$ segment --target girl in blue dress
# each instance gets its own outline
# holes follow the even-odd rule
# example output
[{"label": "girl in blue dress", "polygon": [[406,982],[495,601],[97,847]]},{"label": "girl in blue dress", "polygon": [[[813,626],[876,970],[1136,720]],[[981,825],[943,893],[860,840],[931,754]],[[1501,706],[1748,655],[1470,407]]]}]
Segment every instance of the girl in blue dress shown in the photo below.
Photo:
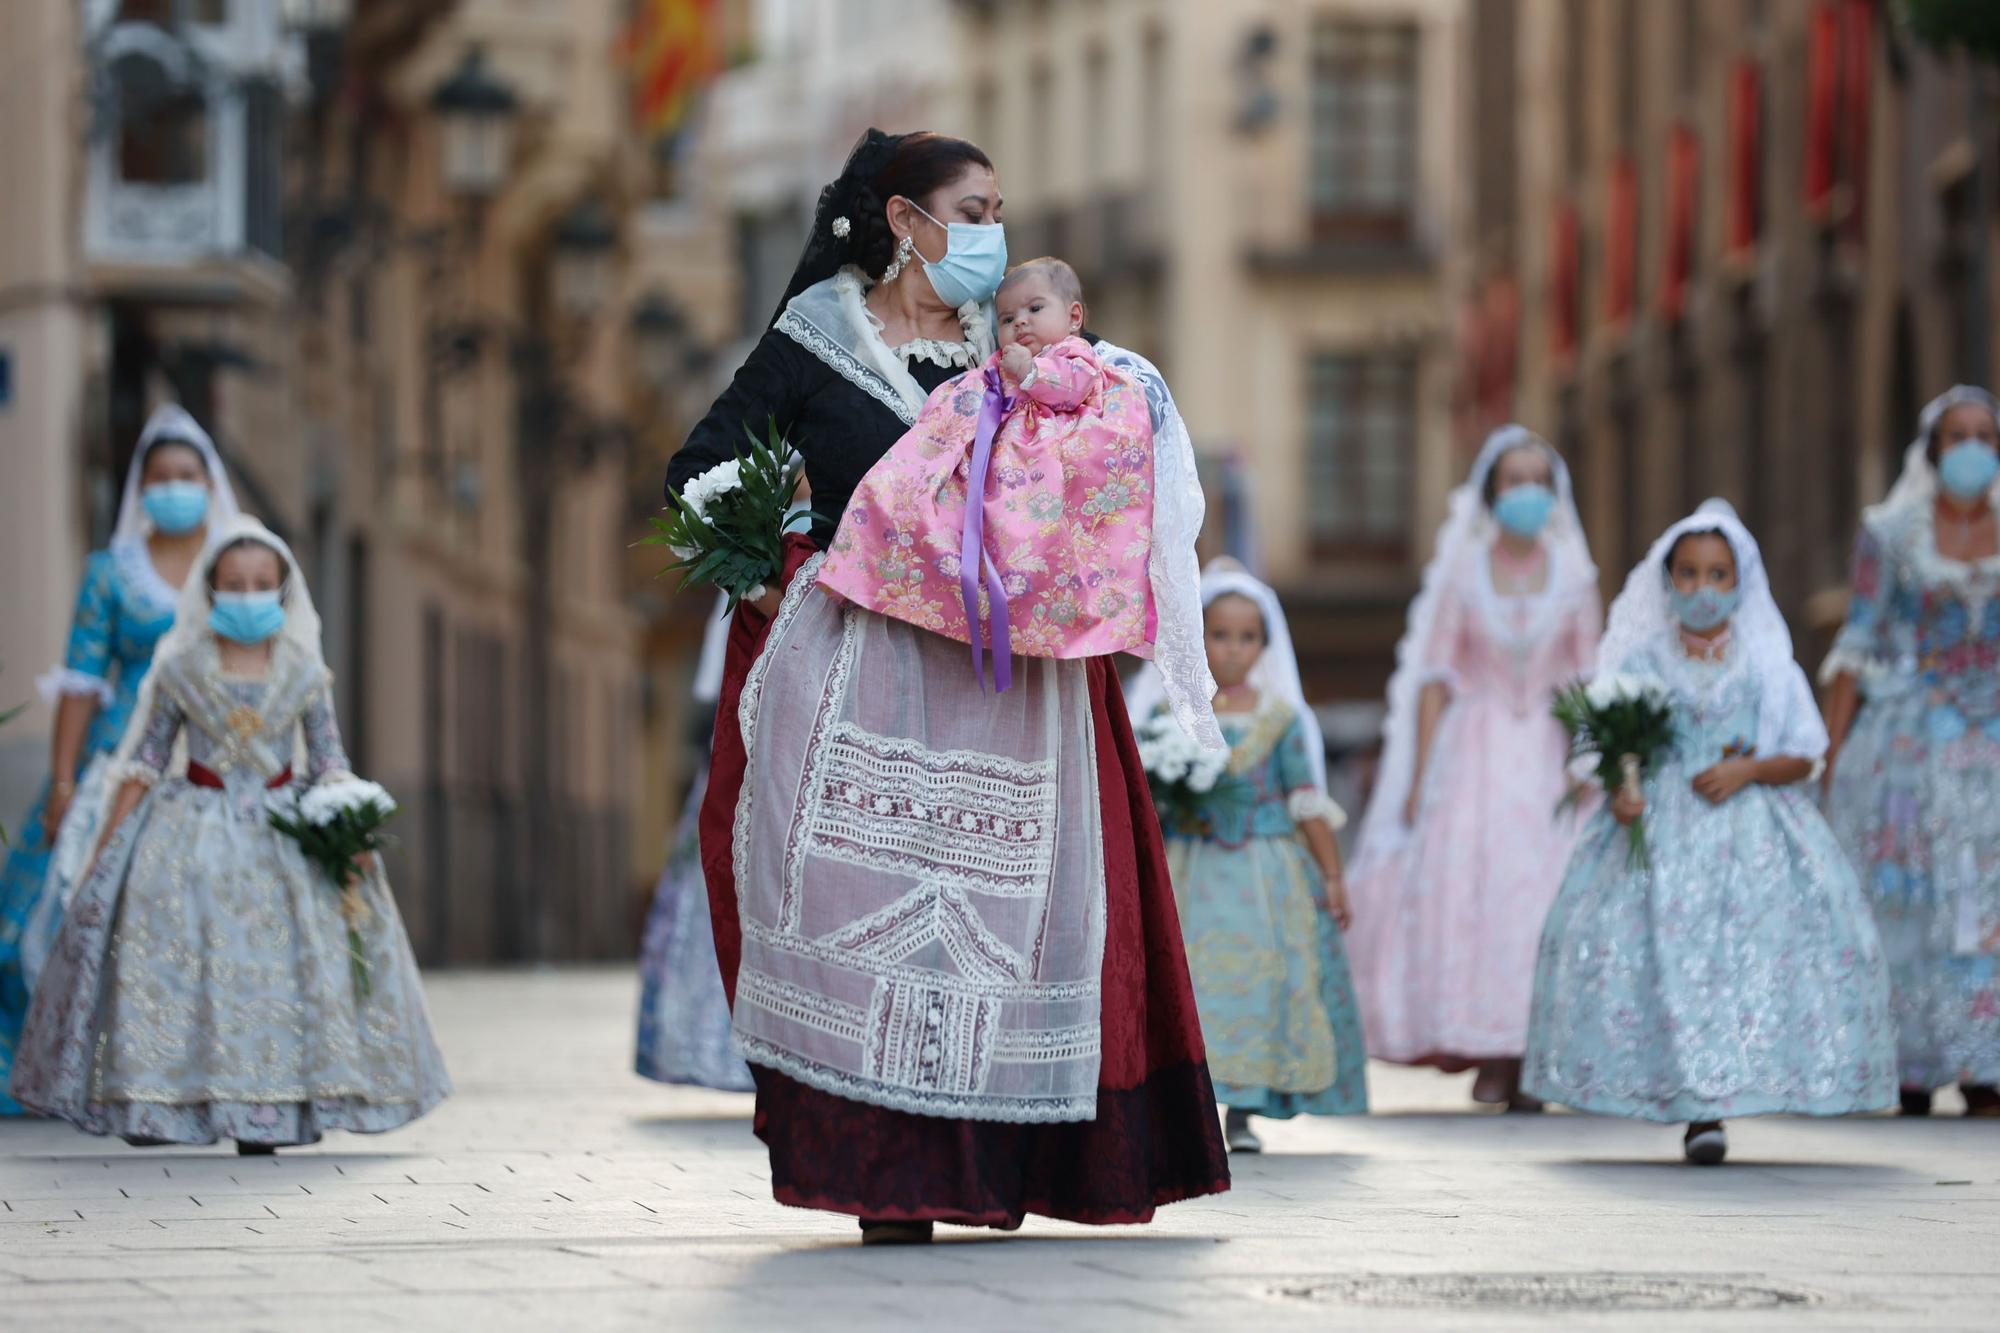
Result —
[{"label": "girl in blue dress", "polygon": [[[1611,608],[1599,669],[1660,682],[1673,701],[1676,740],[1648,773],[1640,799],[1621,793],[1588,821],[1544,930],[1537,966],[1524,1080],[1531,1094],[1584,1111],[1688,1125],[1683,1149],[1691,1163],[1717,1164],[1726,1156],[1725,1117],[1786,1113],[1836,1115],[1880,1109],[1895,1102],[1895,1046],[1882,946],[1855,874],[1814,802],[1809,782],[1828,748],[1826,733],[1769,586],[1758,546],[1726,503],[1712,500],[1660,538]],[[1625,825],[1643,815],[1650,864],[1631,867]]]},{"label": "girl in blue dress", "polygon": [[114,533],[108,548],[88,556],[64,661],[38,681],[45,699],[56,705],[50,780],[19,826],[0,875],[0,1115],[22,1113],[5,1091],[15,1049],[41,963],[60,925],[62,911],[94,846],[106,798],[105,761],[123,734],[156,644],[172,623],[178,590],[203,547],[210,525],[234,519],[238,505],[211,438],[185,409],[169,403],[152,413],[133,452]]},{"label": "girl in blue dress", "polygon": [[[1365,1044],[1343,937],[1350,913],[1336,833],[1347,817],[1326,793],[1324,741],[1303,693],[1285,617],[1272,589],[1227,561],[1206,569],[1201,584],[1209,665],[1218,686],[1213,708],[1230,750],[1226,778],[1202,809],[1198,829],[1165,828],[1168,860],[1217,1100],[1226,1108],[1225,1135],[1231,1151],[1255,1153],[1263,1146],[1249,1119],[1366,1112]],[[1153,712],[1160,687],[1150,671],[1133,686],[1135,716]]]}]

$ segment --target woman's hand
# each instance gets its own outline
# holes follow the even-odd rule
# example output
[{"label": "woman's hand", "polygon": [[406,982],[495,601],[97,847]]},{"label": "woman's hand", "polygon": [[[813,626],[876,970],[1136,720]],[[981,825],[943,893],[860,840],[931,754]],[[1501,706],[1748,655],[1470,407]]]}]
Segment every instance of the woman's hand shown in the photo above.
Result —
[{"label": "woman's hand", "polygon": [[1733,758],[1721,761],[1695,777],[1691,785],[1696,794],[1713,804],[1722,804],[1757,778],[1757,762],[1748,758]]},{"label": "woman's hand", "polygon": [[348,876],[344,887],[351,887],[370,878],[380,867],[379,854],[374,852],[360,852],[351,857],[353,870]]},{"label": "woman's hand", "polygon": [[73,780],[59,780],[51,784],[43,812],[42,823],[46,843],[51,846],[55,843],[64,818],[74,798],[75,785]]},{"label": "woman's hand", "polygon": [[1646,809],[1646,804],[1642,795],[1633,794],[1621,786],[1613,795],[1610,807],[1614,819],[1622,826],[1629,826],[1642,817]]}]

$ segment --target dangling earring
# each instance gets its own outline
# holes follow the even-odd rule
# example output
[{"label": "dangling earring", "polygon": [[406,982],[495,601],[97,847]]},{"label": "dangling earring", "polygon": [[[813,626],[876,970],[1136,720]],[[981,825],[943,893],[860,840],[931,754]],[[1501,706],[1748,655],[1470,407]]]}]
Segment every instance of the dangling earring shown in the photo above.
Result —
[{"label": "dangling earring", "polygon": [[900,240],[891,263],[884,271],[880,282],[886,283],[894,281],[906,267],[914,250],[912,235],[905,235]]}]

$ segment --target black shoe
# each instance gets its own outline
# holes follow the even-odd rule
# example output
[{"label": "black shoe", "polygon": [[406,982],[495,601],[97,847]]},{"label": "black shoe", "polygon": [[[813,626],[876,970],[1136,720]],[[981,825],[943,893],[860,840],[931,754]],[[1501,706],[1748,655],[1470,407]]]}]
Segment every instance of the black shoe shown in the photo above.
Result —
[{"label": "black shoe", "polygon": [[1728,1146],[1722,1122],[1695,1122],[1688,1126],[1684,1140],[1684,1155],[1689,1163],[1701,1166],[1720,1165],[1725,1159]]},{"label": "black shoe", "polygon": [[274,1144],[239,1141],[235,1144],[237,1155],[242,1156],[262,1156],[275,1155],[278,1146]]},{"label": "black shoe", "polygon": [[861,1219],[862,1245],[927,1245],[933,1242],[934,1224],[929,1220],[912,1222],[885,1220]]},{"label": "black shoe", "polygon": [[1960,1090],[1966,1105],[1965,1116],[1975,1118],[2000,1118],[2000,1089],[1991,1084],[1960,1084]]},{"label": "black shoe", "polygon": [[1899,1114],[1903,1116],[1916,1117],[1928,1117],[1932,1112],[1933,1095],[1929,1090],[1923,1089],[1902,1088],[1899,1095]]}]

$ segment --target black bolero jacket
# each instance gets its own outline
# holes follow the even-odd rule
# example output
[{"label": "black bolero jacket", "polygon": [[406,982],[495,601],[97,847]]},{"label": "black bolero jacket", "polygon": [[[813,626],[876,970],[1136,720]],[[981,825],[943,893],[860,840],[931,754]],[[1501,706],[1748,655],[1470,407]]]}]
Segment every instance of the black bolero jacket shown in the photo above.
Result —
[{"label": "black bolero jacket", "polygon": [[[909,428],[899,415],[781,331],[771,327],[669,464],[666,487],[674,492],[712,466],[731,458],[745,443],[745,427],[762,440],[770,418],[804,459],[816,516],[811,535],[821,547],[830,542],[842,513],[863,476]],[[962,371],[913,358],[907,364],[913,377],[927,393]]]}]

